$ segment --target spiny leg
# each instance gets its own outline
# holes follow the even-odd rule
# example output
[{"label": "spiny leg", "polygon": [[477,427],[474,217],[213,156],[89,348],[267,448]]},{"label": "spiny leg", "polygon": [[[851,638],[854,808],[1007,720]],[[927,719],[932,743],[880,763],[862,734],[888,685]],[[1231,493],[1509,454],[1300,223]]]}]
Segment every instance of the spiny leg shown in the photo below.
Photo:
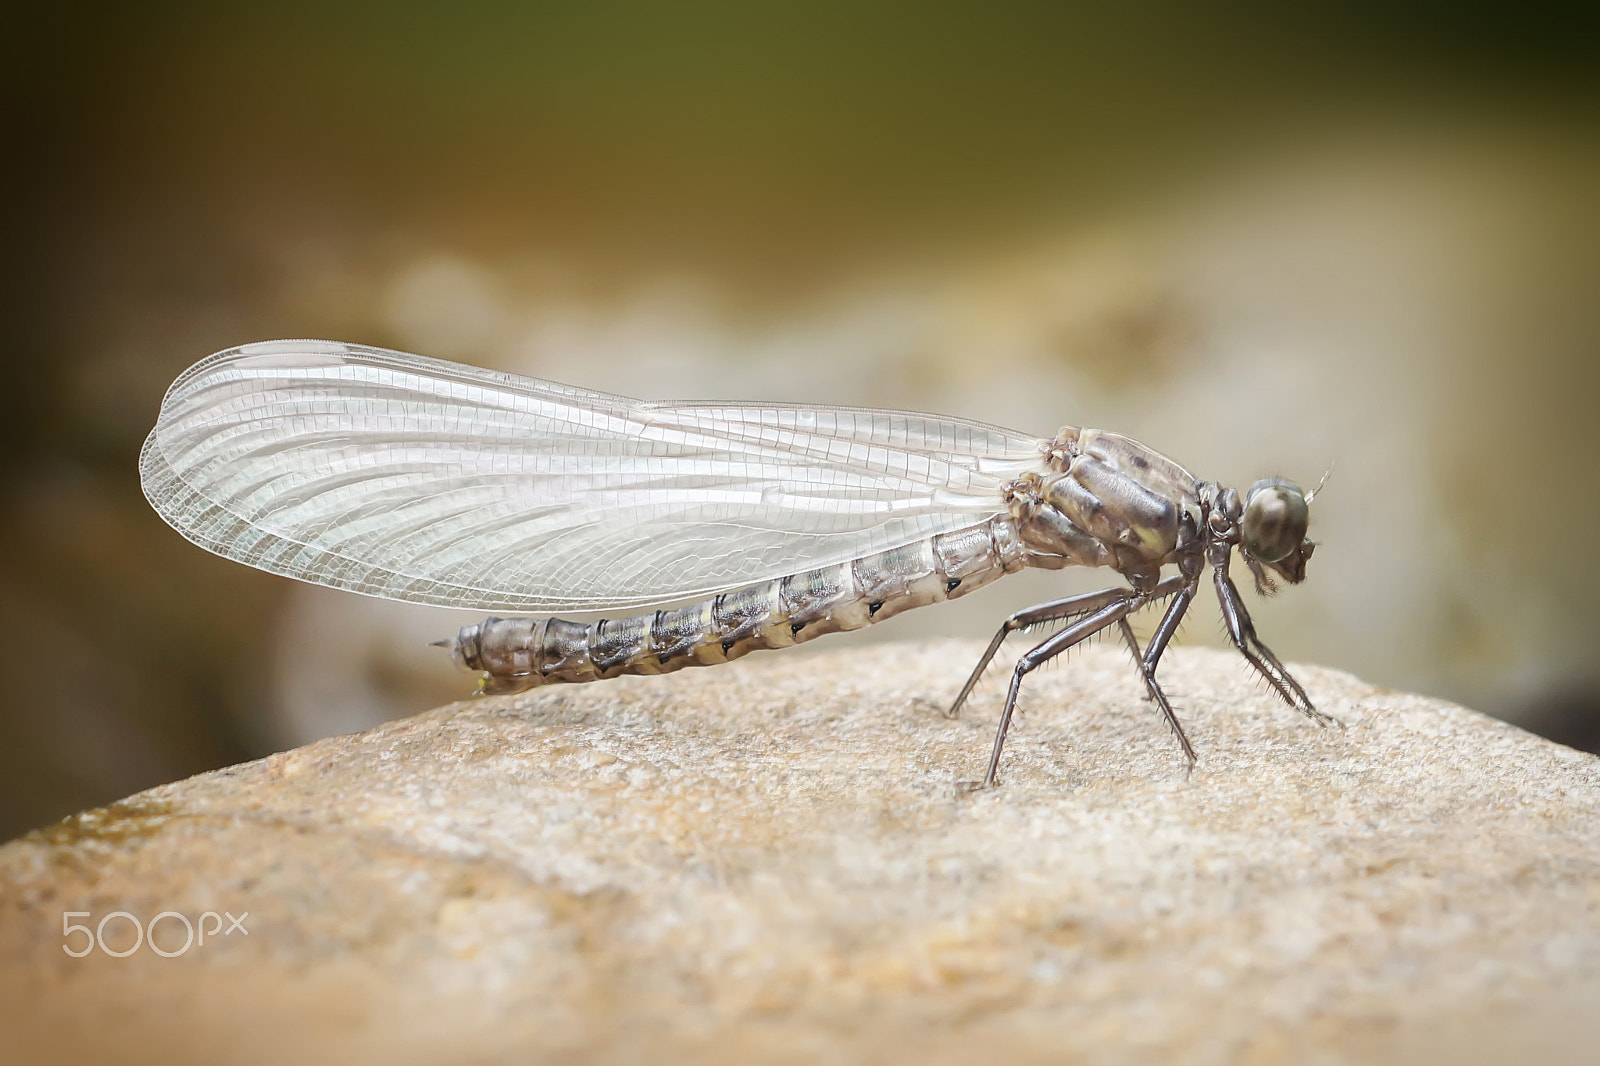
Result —
[{"label": "spiny leg", "polygon": [[1156,679],[1156,672],[1161,658],[1175,634],[1196,593],[1198,581],[1196,577],[1180,590],[1169,606],[1146,648],[1139,665],[1148,691],[1159,707],[1166,721],[1179,743],[1191,771],[1197,761],[1197,757],[1169,700]]},{"label": "spiny leg", "polygon": [[[1143,654],[1136,636],[1128,620],[1124,618],[1117,623],[1120,634],[1133,656],[1136,666],[1141,665]],[[1144,698],[1148,700],[1154,698],[1148,690]]]},{"label": "spiny leg", "polygon": [[1124,598],[1100,609],[1087,617],[1078,620],[1024,654],[1016,664],[999,725],[990,761],[981,788],[995,786],[997,768],[1018,696],[1022,679],[1026,674],[1075,645],[1091,637],[1146,604],[1149,600],[1137,591],[1128,590]]},{"label": "spiny leg", "polygon": [[[1011,633],[1031,626],[1100,610],[1138,595],[1134,590],[1126,588],[1110,588],[1099,592],[1080,595],[1039,604],[1012,614],[1001,625],[948,711],[946,717],[955,718],[1005,640]],[[1160,582],[1147,599],[1161,599],[1180,588],[1184,579],[1173,577]],[[1128,626],[1124,626],[1124,638],[1128,640],[1136,658],[1141,654]]]},{"label": "spiny leg", "polygon": [[1096,611],[1129,598],[1136,594],[1131,588],[1111,588],[1096,592],[1046,602],[1013,613],[1001,625],[948,711],[947,717],[957,717],[962,707],[991,661],[1009,635],[1018,630],[1076,615]]},{"label": "spiny leg", "polygon": [[1284,701],[1320,725],[1343,725],[1338,720],[1317,710],[1301,686],[1257,635],[1252,621],[1237,588],[1223,566],[1214,566],[1213,577],[1225,624],[1231,640],[1246,659],[1272,686]]},{"label": "spiny leg", "polygon": [[[1236,586],[1226,572],[1220,569],[1214,572],[1214,580],[1225,624],[1231,640],[1248,661],[1269,683],[1286,703],[1302,711],[1312,707],[1309,698],[1272,653],[1259,640],[1250,617]],[[1257,647],[1266,652],[1264,656],[1257,653]]]}]

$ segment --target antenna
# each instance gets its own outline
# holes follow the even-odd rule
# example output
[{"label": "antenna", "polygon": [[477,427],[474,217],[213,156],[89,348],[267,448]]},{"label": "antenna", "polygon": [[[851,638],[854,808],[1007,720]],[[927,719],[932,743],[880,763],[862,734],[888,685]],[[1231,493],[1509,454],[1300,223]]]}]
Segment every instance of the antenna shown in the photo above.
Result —
[{"label": "antenna", "polygon": [[1328,467],[1315,487],[1309,492],[1305,494],[1306,503],[1309,504],[1313,501],[1316,495],[1320,493],[1331,476],[1334,466],[1334,461],[1330,460]]}]

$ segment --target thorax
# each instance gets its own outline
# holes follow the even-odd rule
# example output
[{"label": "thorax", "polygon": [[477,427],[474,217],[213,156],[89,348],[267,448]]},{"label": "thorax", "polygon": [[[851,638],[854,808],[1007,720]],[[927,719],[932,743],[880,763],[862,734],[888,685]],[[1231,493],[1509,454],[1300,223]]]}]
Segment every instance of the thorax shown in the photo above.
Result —
[{"label": "thorax", "polygon": [[1110,566],[1128,575],[1147,574],[1200,548],[1201,507],[1196,479],[1176,462],[1129,437],[1105,431],[1067,427],[1045,446],[1045,472],[1025,474],[1007,486],[1007,499],[1021,535],[1034,557],[1029,561],[1038,566]]}]

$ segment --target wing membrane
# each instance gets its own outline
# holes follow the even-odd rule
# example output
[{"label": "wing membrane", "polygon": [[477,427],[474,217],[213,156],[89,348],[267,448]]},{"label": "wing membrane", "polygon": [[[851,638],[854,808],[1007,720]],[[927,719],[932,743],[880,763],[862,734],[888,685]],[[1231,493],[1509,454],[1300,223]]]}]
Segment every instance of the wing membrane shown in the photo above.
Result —
[{"label": "wing membrane", "polygon": [[1003,482],[1040,463],[1037,439],[977,422],[892,411],[789,405],[651,403],[387,350],[320,341],[279,341],[226,350],[198,363],[173,383],[140,458],[145,494],[165,520],[201,547],[262,569],[324,585],[398,600],[491,610],[614,610],[706,595],[887,549],[974,524],[1001,510]]}]

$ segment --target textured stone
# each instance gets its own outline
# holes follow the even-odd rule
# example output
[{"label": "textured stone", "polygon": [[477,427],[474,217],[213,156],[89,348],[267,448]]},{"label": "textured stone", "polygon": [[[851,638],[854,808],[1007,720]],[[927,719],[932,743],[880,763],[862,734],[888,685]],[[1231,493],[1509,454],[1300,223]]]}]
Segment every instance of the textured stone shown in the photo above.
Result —
[{"label": "textured stone", "polygon": [[[1584,1060],[1600,1029],[1600,761],[1447,703],[1375,688],[1332,670],[1296,667],[1312,696],[1349,728],[1320,730],[1273,700],[1230,653],[1177,649],[1166,672],[1201,755],[1191,777],[1117,647],[1097,647],[1031,679],[996,791],[965,793],[957,782],[980,775],[999,705],[993,680],[958,722],[940,715],[979,647],[949,642],[760,657],[730,667],[475,700],[151,790],[0,847],[0,1025],[26,1061],[947,1061],[1282,1062]],[[147,921],[161,911],[247,913],[246,928],[165,959],[144,946],[124,959],[63,953],[62,912],[88,911],[91,926],[116,909]],[[131,926],[117,918],[105,930],[113,949],[131,943]],[[167,918],[158,944],[175,951],[183,928]]]}]

